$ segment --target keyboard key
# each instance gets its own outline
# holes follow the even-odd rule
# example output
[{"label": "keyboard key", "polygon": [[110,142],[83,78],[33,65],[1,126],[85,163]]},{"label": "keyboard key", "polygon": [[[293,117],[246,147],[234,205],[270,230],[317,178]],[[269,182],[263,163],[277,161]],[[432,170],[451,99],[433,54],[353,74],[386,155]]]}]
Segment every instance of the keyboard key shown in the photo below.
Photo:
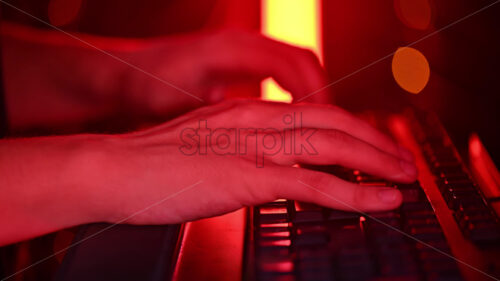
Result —
[{"label": "keyboard key", "polygon": [[428,226],[424,227],[410,227],[408,233],[409,235],[418,240],[425,241],[423,242],[430,241],[443,240],[445,239],[441,229],[439,226]]},{"label": "keyboard key", "polygon": [[328,237],[326,233],[305,233],[303,234],[299,234],[294,237],[293,242],[293,246],[302,246],[321,245],[326,245],[329,241]]},{"label": "keyboard key", "polygon": [[296,255],[299,262],[303,260],[322,260],[326,259],[331,260],[332,254],[331,250],[330,252],[326,247],[305,247],[301,248],[296,251]]},{"label": "keyboard key", "polygon": [[280,223],[287,222],[288,220],[288,214],[286,213],[276,213],[274,214],[260,214],[258,217],[259,222],[265,224],[276,223]]},{"label": "keyboard key", "polygon": [[322,212],[323,208],[313,204],[295,201],[293,205],[291,205],[291,218],[292,222],[296,223],[307,222],[319,222],[323,220],[323,214]]},{"label": "keyboard key", "polygon": [[331,260],[327,259],[321,259],[319,260],[303,260],[297,262],[297,270],[301,280],[333,280],[334,272],[333,274],[332,264]]},{"label": "keyboard key", "polygon": [[400,189],[400,191],[402,194],[403,199],[403,203],[413,203],[420,202],[424,199],[425,195],[422,190],[418,189]]},{"label": "keyboard key", "polygon": [[491,205],[493,209],[497,215],[498,216],[500,217],[500,201],[495,201],[497,202],[492,202]]},{"label": "keyboard key", "polygon": [[348,212],[331,209],[324,209],[323,213],[324,217],[325,220],[332,221],[342,221],[346,220],[351,221],[359,221],[361,215],[357,213],[352,212]]},{"label": "keyboard key", "polygon": [[[293,271],[298,280],[420,280],[462,280],[455,261],[439,252],[452,253],[431,205],[419,182],[408,184],[394,184],[378,177],[336,166],[326,166],[319,168],[325,172],[332,172],[342,178],[362,185],[395,187],[400,190],[403,196],[403,204],[399,209],[385,212],[375,212],[364,215],[357,213],[334,210],[307,203],[288,201],[286,211],[276,210],[283,207],[283,203],[267,205],[269,212],[260,213],[264,220],[289,224],[271,227],[269,233],[260,230],[261,239],[256,239],[257,243],[269,239],[282,245],[266,245],[267,249],[281,247],[287,249],[290,260],[293,264]],[[423,153],[435,178],[436,184],[462,230],[473,241],[500,239],[496,222],[448,139],[444,138],[441,127],[436,126],[422,136],[422,141],[428,140],[423,144]],[[287,272],[283,272],[275,276],[286,276]],[[265,214],[274,216],[266,219]]]},{"label": "keyboard key", "polygon": [[276,258],[272,258],[264,256],[261,256],[259,260],[259,264],[260,270],[264,272],[283,273],[289,273],[293,271],[294,269],[294,265],[293,261],[289,260],[290,259],[285,258],[281,260],[277,260]]},{"label": "keyboard key", "polygon": [[467,229],[466,231],[471,239],[478,242],[488,243],[493,242],[498,243],[500,239],[500,232],[499,228],[497,224],[491,221],[474,221],[472,220],[467,223]]}]

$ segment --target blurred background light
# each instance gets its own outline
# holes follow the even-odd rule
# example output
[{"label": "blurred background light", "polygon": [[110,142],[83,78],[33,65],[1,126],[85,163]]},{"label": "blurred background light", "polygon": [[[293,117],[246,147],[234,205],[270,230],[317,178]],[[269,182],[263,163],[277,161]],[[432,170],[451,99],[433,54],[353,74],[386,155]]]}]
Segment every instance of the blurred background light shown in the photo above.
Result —
[{"label": "blurred background light", "polygon": [[59,27],[67,25],[75,21],[80,11],[82,4],[82,0],[50,0],[48,7],[48,17],[51,24]]},{"label": "blurred background light", "polygon": [[[311,49],[319,58],[322,63],[321,36],[321,0],[262,0],[261,4],[262,10],[261,21],[262,19],[261,32],[265,35],[274,39],[305,48]],[[290,102],[291,98],[290,94],[277,85],[272,79],[266,79],[262,84],[262,99],[285,102]]]},{"label": "blurred background light", "polygon": [[432,9],[431,5],[430,0],[394,0],[394,8],[399,19],[403,23],[408,27],[419,30],[424,30],[428,29],[431,25],[432,15]]},{"label": "blurred background light", "polygon": [[414,94],[418,94],[424,89],[428,82],[430,74],[430,69],[428,61],[422,53],[414,48],[407,47],[398,48],[393,57],[392,64],[392,71],[394,78],[400,87],[409,92]]}]

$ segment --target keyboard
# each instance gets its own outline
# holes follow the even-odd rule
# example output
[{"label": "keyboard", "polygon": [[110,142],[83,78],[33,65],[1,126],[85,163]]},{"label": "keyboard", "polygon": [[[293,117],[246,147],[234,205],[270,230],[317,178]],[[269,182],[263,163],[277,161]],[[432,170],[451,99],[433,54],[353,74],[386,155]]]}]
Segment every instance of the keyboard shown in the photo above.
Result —
[{"label": "keyboard", "polygon": [[419,112],[417,110],[416,119],[419,121],[413,123],[413,131],[417,133],[417,138],[422,149],[423,154],[435,178],[436,183],[441,194],[452,212],[459,227],[465,236],[480,245],[484,244],[497,243],[500,239],[500,234],[498,220],[498,216],[486,202],[497,198],[486,198],[466,170],[459,156],[436,116],[431,114]]},{"label": "keyboard", "polygon": [[[335,166],[313,167],[358,184],[377,187],[394,187],[400,190],[403,196],[403,203],[397,210],[371,213],[343,212],[293,200],[279,200],[251,208],[247,237],[246,280],[278,280],[282,281],[307,280],[465,280],[462,267],[467,263],[460,262],[450,248],[450,241],[436,215],[436,211],[420,181],[410,184],[397,184],[353,170]],[[418,112],[409,117],[411,127],[428,169],[432,174],[432,180],[440,197],[436,204],[443,200],[446,211],[455,222],[454,228],[459,227],[456,234],[451,228],[448,233],[453,243],[465,245],[453,245],[458,249],[462,249],[462,256],[467,256],[469,247],[471,255],[486,256],[493,252],[498,258],[500,239],[500,226],[498,217],[468,173],[455,148],[439,123],[432,115]],[[477,268],[472,276],[479,276],[487,280],[500,274],[494,264],[488,264],[484,272]]]}]

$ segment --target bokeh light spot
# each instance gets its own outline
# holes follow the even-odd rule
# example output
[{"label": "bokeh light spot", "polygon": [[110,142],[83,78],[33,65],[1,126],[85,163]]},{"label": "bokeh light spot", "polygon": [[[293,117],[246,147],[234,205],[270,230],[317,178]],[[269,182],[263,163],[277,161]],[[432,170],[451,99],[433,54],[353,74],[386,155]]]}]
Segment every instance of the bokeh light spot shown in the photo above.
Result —
[{"label": "bokeh light spot", "polygon": [[421,30],[425,30],[429,28],[431,24],[432,14],[432,9],[429,0],[394,0],[394,8],[398,17],[404,24],[410,28]]},{"label": "bokeh light spot", "polygon": [[392,62],[392,73],[397,83],[405,90],[416,95],[424,89],[428,82],[430,74],[430,69],[428,61],[423,54],[414,48],[406,47],[401,47],[395,53]]},{"label": "bokeh light spot", "polygon": [[48,16],[50,23],[56,26],[64,26],[69,24],[73,22],[77,17],[81,8],[82,4],[82,0],[50,0],[48,7]]}]

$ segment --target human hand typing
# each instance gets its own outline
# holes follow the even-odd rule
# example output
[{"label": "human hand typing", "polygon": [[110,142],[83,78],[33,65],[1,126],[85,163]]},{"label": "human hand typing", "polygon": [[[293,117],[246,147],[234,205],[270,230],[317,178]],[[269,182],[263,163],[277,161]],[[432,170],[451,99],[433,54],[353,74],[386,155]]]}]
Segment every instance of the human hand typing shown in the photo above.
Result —
[{"label": "human hand typing", "polygon": [[[353,168],[394,181],[410,182],[416,179],[416,170],[411,154],[384,135],[340,108],[326,105],[273,103],[249,100],[234,100],[200,108],[149,130],[117,135],[82,135],[1,140],[0,146],[0,179],[0,225],[3,230],[0,236],[0,245],[80,224],[100,221],[145,224],[176,223],[225,213],[242,207],[271,201],[278,198],[296,199],[333,208],[372,211],[396,208],[401,202],[401,195],[397,190],[358,186],[325,173],[294,167],[298,164],[326,165],[335,164]],[[140,113],[161,118],[223,99],[213,89],[239,79],[272,77],[293,94],[295,101],[325,86],[324,73],[316,58],[311,52],[267,39],[259,35],[234,31],[224,31],[210,34],[189,36],[170,40],[160,39],[129,55],[132,63],[176,85],[179,89],[168,87],[148,76],[110,62],[100,63],[102,59],[88,52],[79,77],[95,77],[95,83],[88,83],[95,92],[110,93],[100,100],[105,108],[114,100],[129,106],[128,114]],[[24,97],[9,105],[9,112],[36,112],[27,119],[10,116],[13,123],[20,127],[42,124],[54,124],[45,119],[43,112],[24,108]],[[36,106],[50,110],[49,119],[69,123],[84,118],[81,111],[65,106],[62,112],[51,106]],[[113,73],[126,80],[112,80],[125,91],[116,97],[114,86],[102,82],[105,76],[107,82]],[[304,100],[320,103],[328,101],[328,95],[323,90]],[[64,59],[76,58],[73,48],[58,51]],[[83,75],[94,71],[93,62],[107,75]],[[9,94],[31,93],[14,87]],[[69,117],[68,112],[80,115],[75,120]],[[35,85],[19,81],[19,85]],[[181,89],[186,93],[173,93]],[[203,100],[201,104],[193,95]]]},{"label": "human hand typing", "polygon": [[[305,201],[333,208],[347,210],[379,211],[395,208],[401,203],[401,194],[396,189],[361,186],[340,179],[332,175],[293,166],[294,164],[341,165],[398,182],[411,182],[415,180],[417,172],[410,153],[386,136],[344,110],[334,106],[305,104],[294,105],[247,100],[232,100],[208,107],[204,107],[152,129],[123,135],[107,137],[104,145],[91,150],[101,152],[90,154],[79,166],[86,162],[90,168],[86,183],[95,196],[92,202],[102,202],[97,208],[99,216],[93,219],[117,222],[130,216],[125,222],[137,224],[154,224],[177,223],[222,214],[247,206],[259,204],[283,198]],[[301,116],[300,124],[290,124],[294,116]],[[290,149],[287,138],[293,135],[295,140]]]},{"label": "human hand typing", "polygon": [[6,98],[11,129],[19,131],[49,127],[51,133],[58,129],[64,132],[77,132],[79,127],[111,124],[104,127],[113,128],[120,126],[123,132],[127,127],[146,121],[162,121],[201,106],[218,102],[224,98],[225,87],[234,83],[256,82],[271,76],[284,88],[290,91],[296,100],[315,92],[303,101],[327,103],[330,97],[323,91],[317,91],[326,85],[324,72],[313,52],[272,40],[259,34],[240,30],[224,30],[140,40],[106,38],[84,34],[77,34],[86,44],[55,31],[39,30],[13,24],[6,24],[2,31],[7,33],[3,41]]},{"label": "human hand typing", "polygon": [[396,189],[361,186],[340,179],[330,174],[294,167],[298,164],[326,165],[335,164],[360,170],[392,181],[411,182],[416,179],[416,170],[411,154],[386,136],[342,109],[327,105],[273,103],[250,100],[233,100],[200,108],[171,121],[147,130],[118,135],[82,135],[2,140],[0,144],[0,155],[9,161],[0,161],[0,224],[3,230],[0,236],[0,245],[10,243],[75,225],[103,221],[115,223],[152,224],[177,223],[222,214],[246,206],[259,204],[283,198],[305,201],[333,208],[348,210],[378,211],[396,208],[401,202],[401,194]]},{"label": "human hand typing", "polygon": [[311,51],[286,44],[270,39],[259,34],[240,30],[224,30],[155,40],[129,57],[131,62],[170,84],[166,85],[140,72],[130,69],[125,76],[128,94],[124,97],[130,107],[147,115],[166,116],[223,100],[224,87],[236,83],[262,80],[267,77],[273,77],[282,87],[290,92],[295,100],[302,99],[307,102],[326,103],[331,102],[331,96],[323,88],[326,84],[325,73],[317,58]]}]

